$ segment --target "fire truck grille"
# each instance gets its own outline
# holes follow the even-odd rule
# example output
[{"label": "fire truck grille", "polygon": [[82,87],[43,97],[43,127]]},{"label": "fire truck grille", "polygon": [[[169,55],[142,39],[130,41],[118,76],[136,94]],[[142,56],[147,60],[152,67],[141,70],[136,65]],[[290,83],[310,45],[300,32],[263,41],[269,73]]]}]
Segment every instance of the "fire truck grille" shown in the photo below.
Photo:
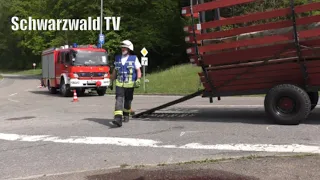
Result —
[{"label": "fire truck grille", "polygon": [[100,77],[104,76],[105,73],[99,72],[82,72],[78,74],[80,78],[81,77]]}]

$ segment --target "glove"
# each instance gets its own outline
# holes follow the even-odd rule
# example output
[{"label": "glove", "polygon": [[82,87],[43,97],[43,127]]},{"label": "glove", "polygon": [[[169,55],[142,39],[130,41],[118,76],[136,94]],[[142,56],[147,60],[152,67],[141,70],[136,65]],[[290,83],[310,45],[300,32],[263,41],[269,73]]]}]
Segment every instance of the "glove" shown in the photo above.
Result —
[{"label": "glove", "polygon": [[139,88],[140,86],[140,79],[137,79],[134,84],[135,89],[136,88]]}]

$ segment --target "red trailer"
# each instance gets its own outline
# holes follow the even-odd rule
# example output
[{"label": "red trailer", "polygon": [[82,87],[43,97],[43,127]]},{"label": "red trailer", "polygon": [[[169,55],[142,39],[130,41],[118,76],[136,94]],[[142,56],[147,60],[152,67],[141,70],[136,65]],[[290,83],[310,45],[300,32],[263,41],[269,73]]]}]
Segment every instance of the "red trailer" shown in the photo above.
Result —
[{"label": "red trailer", "polygon": [[[195,18],[194,14],[215,10],[227,10],[233,7],[242,6],[255,3],[266,3],[262,0],[217,0],[194,5],[192,0],[190,0],[190,6],[182,8],[182,14],[187,18],[191,18],[192,24],[183,29],[190,34],[184,39],[192,46],[186,50],[190,57],[190,63],[202,67],[202,71],[199,75],[205,91],[198,92],[162,106],[162,108],[172,105],[199,95],[209,98],[211,103],[214,96],[218,98],[226,96],[266,94],[264,104],[266,113],[279,124],[298,124],[307,118],[318,102],[318,93],[320,86],[320,2],[313,2],[298,4],[292,0],[288,0],[288,7],[280,9],[265,10],[260,12],[242,14],[220,18],[218,12],[215,20],[205,21],[199,15]],[[150,113],[160,109],[156,108],[143,113]]]}]

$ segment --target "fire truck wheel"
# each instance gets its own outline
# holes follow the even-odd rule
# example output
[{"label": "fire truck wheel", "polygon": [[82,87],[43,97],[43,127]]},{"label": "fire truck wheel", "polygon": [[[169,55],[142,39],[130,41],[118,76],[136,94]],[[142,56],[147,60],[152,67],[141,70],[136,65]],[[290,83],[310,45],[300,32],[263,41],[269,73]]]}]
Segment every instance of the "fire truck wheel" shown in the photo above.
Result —
[{"label": "fire truck wheel", "polygon": [[56,94],[57,93],[57,89],[53,87],[50,86],[50,84],[48,84],[48,89],[51,94]]},{"label": "fire truck wheel", "polygon": [[319,98],[319,96],[318,92],[308,92],[309,97],[311,101],[311,111],[317,106]]},{"label": "fire truck wheel", "polygon": [[77,95],[78,96],[84,96],[85,94],[85,89],[76,89]]},{"label": "fire truck wheel", "polygon": [[102,89],[97,89],[97,94],[100,96],[104,96],[106,94],[106,90],[108,89],[104,88],[100,88]]},{"label": "fire truck wheel", "polygon": [[47,83],[47,87],[50,93],[52,94],[56,94],[57,93],[57,89],[53,87],[50,86],[50,82],[48,79]]},{"label": "fire truck wheel", "polygon": [[283,84],[275,87],[270,90],[266,95],[264,104],[266,113],[278,124],[285,125],[298,125],[301,121],[305,120],[309,116],[311,109],[311,102],[309,97],[307,93],[301,88],[297,86],[289,84]]},{"label": "fire truck wheel", "polygon": [[62,78],[60,85],[60,92],[61,96],[68,97],[72,96],[72,92],[70,90],[70,85],[66,84],[65,83],[64,79]]}]

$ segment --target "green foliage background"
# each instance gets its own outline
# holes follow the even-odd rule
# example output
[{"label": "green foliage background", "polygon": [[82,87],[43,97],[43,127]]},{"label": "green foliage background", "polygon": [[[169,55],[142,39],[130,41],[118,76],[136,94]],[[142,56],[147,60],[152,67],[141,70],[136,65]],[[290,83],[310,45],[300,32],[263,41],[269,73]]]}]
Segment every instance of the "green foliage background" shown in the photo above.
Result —
[{"label": "green foliage background", "polygon": [[[125,39],[129,39],[135,44],[135,52],[140,55],[140,51],[143,47],[147,48],[149,52],[148,56],[150,60],[148,69],[153,70],[157,70],[169,67],[173,65],[190,62],[185,52],[188,45],[184,42],[185,35],[182,29],[188,22],[180,16],[182,6],[189,6],[189,0],[104,0],[104,16],[121,16],[120,31],[106,31],[102,32],[106,35],[106,43],[103,47],[107,49],[112,60],[115,54],[119,50],[118,46],[120,41]],[[0,0],[0,69],[16,69],[16,70],[32,68],[32,62],[39,64],[41,60],[40,55],[42,50],[52,47],[76,42],[79,44],[96,44],[97,42],[99,31],[11,31],[11,16],[17,16],[21,19],[30,17],[44,19],[85,19],[89,16],[94,18],[100,15],[100,0]],[[229,17],[242,14],[262,11],[274,8],[289,7],[289,0],[267,0],[249,4],[221,9],[221,16],[225,17]],[[308,0],[295,0],[297,5],[310,1]],[[208,11],[207,16],[208,20],[212,19],[214,13]]]}]

